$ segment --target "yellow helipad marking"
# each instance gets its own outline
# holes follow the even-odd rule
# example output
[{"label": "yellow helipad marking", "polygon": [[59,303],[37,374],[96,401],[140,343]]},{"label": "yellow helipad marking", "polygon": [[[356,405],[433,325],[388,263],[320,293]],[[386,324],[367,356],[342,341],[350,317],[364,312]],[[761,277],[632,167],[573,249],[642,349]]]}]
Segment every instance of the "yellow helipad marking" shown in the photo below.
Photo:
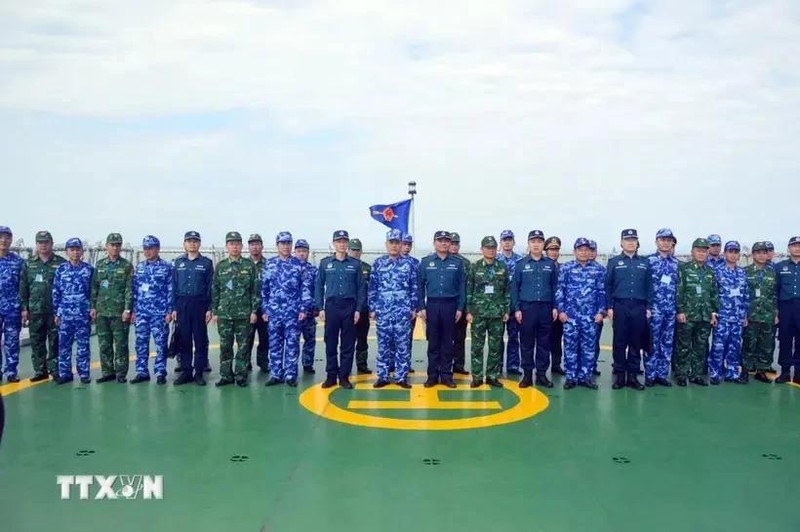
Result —
[{"label": "yellow helipad marking", "polygon": [[[441,401],[439,393],[449,394],[475,392],[486,393],[488,387],[472,389],[467,385],[460,385],[454,390],[441,385],[431,388],[425,388],[420,384],[414,384],[409,391],[392,385],[375,391],[368,383],[374,381],[375,377],[363,375],[351,379],[359,390],[370,389],[379,393],[384,390],[406,391],[409,397],[407,401],[351,400],[346,408],[339,407],[330,400],[332,394],[341,389],[337,387],[323,389],[320,383],[305,390],[299,398],[300,404],[313,413],[330,420],[363,427],[402,430],[459,430],[491,427],[524,420],[545,410],[549,405],[548,397],[535,388],[519,389],[516,382],[504,379],[500,381],[506,386],[497,392],[514,394],[519,401],[513,406],[505,410],[498,401]],[[419,412],[427,410],[457,411],[478,410],[496,410],[488,414],[462,418],[444,419],[402,419],[358,412],[363,409],[378,410],[405,410]],[[455,380],[468,380],[470,377],[454,376]],[[340,393],[354,393],[343,389]]]}]

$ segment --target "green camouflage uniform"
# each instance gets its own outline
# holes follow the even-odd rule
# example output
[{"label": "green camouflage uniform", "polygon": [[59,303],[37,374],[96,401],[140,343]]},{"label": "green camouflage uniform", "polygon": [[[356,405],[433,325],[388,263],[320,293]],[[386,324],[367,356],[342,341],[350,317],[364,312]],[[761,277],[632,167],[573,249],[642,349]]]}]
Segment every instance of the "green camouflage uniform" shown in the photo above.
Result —
[{"label": "green camouflage uniform", "polygon": [[123,312],[131,310],[132,294],[132,263],[121,257],[112,262],[106,257],[97,262],[93,279],[91,295],[91,308],[96,311],[95,323],[98,340],[102,373],[104,377],[115,375],[119,377],[126,376],[129,368],[129,335],[130,323],[122,320]]},{"label": "green camouflage uniform", "polygon": [[56,269],[67,260],[55,254],[46,264],[37,255],[26,260],[20,284],[21,311],[29,311],[29,330],[32,353],[33,370],[36,375],[58,375],[58,328],[54,322],[54,316],[52,308],[52,287]]},{"label": "green camouflage uniform", "polygon": [[773,336],[774,321],[777,314],[776,283],[776,274],[774,269],[768,267],[758,268],[754,264],[745,268],[750,296],[750,304],[748,316],[748,324],[744,332],[744,344],[743,369],[747,371],[770,371],[772,366],[774,350]]},{"label": "green camouflage uniform", "polygon": [[675,376],[679,378],[683,377],[694,378],[700,377],[704,374],[706,351],[711,330],[710,320],[712,313],[718,313],[719,301],[717,283],[712,268],[706,265],[697,265],[694,261],[679,265],[677,289],[677,314],[686,314],[686,323],[678,323],[676,333],[675,368]]},{"label": "green camouflage uniform", "polygon": [[[260,305],[260,289],[255,264],[247,258],[240,258],[234,261],[230,257],[219,262],[215,270],[212,288],[212,312],[217,318],[217,323],[220,340],[220,374],[223,380],[232,380],[234,376],[238,379],[244,379],[248,376],[247,365],[250,359],[251,347],[251,333],[253,326],[250,322],[250,314],[257,313]],[[233,347],[234,338],[237,345],[237,350],[234,358]],[[235,366],[232,372],[232,362],[235,357]]]},{"label": "green camouflage uniform", "polygon": [[[356,351],[355,353],[357,369],[364,371],[368,369],[368,346],[367,339],[370,326],[369,311],[367,303],[365,298],[364,308],[358,309],[360,313],[359,321],[356,325]],[[368,286],[372,268],[371,265],[361,260],[361,267],[362,281]]]},{"label": "green camouflage uniform", "polygon": [[483,349],[488,337],[488,353],[486,367],[486,377],[495,379],[499,376],[502,368],[504,323],[502,318],[510,312],[510,278],[507,266],[502,261],[494,260],[490,266],[484,258],[469,267],[467,275],[467,286],[466,291],[467,313],[472,314],[471,333],[471,372],[474,379],[482,379],[484,374],[483,367],[484,356]]}]

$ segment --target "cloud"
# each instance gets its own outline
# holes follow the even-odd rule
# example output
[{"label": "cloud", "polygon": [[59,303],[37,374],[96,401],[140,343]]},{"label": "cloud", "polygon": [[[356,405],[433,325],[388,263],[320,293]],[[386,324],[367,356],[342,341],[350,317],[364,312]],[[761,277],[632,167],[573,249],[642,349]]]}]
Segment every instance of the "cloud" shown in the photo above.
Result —
[{"label": "cloud", "polygon": [[[583,2],[289,2],[87,2],[78,7],[72,2],[17,3],[0,9],[0,124],[15,134],[6,147],[18,194],[26,194],[31,180],[42,184],[44,199],[57,202],[64,192],[77,189],[96,215],[80,220],[34,201],[33,215],[51,226],[73,224],[101,235],[120,213],[113,205],[123,191],[132,211],[147,213],[117,223],[130,232],[166,230],[179,235],[191,219],[220,235],[233,226],[270,233],[287,227],[323,243],[333,227],[348,227],[373,245],[381,243],[382,228],[365,215],[368,204],[402,199],[408,179],[419,182],[417,229],[423,236],[441,227],[460,231],[466,247],[477,247],[480,237],[509,226],[524,234],[533,225],[571,237],[587,233],[609,249],[623,226],[637,226],[644,235],[666,224],[690,236],[716,231],[745,240],[788,237],[793,210],[787,196],[772,191],[797,189],[799,11],[792,2],[726,3],[611,1],[595,7]],[[10,211],[11,221],[29,233],[36,228],[21,211]],[[752,200],[760,194],[771,215],[758,216]],[[154,191],[160,206],[147,207],[141,191]]]}]

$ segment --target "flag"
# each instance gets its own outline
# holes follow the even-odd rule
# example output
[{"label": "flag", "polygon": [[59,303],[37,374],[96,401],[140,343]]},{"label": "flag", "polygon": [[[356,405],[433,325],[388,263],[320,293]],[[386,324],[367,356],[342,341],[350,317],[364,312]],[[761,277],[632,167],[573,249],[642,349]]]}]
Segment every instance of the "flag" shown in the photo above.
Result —
[{"label": "flag", "polygon": [[390,228],[397,229],[404,233],[408,233],[408,229],[411,209],[412,198],[389,205],[374,205],[370,207],[370,214],[372,218]]}]

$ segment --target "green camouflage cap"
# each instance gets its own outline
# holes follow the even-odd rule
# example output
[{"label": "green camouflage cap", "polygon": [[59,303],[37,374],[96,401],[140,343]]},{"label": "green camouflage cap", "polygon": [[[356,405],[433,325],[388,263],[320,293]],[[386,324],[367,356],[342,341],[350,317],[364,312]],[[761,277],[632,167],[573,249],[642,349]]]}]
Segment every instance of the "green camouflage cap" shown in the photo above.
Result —
[{"label": "green camouflage cap", "polygon": [[766,243],[767,242],[761,241],[754,243],[752,247],[752,252],[764,251],[764,252],[768,251],[768,247]]},{"label": "green camouflage cap", "polygon": [[240,233],[235,231],[231,231],[226,234],[226,243],[232,241],[237,242],[235,241],[241,242],[242,238]]},{"label": "green camouflage cap", "polygon": [[694,248],[703,248],[707,249],[710,247],[707,239],[705,238],[696,238],[693,243],[692,246]]},{"label": "green camouflage cap", "polygon": [[255,233],[250,235],[248,239],[248,243],[253,242],[259,242],[263,244],[263,240],[262,237],[258,234]]},{"label": "green camouflage cap", "polygon": [[349,249],[353,251],[362,251],[362,243],[360,239],[354,238],[355,239],[350,239],[348,243],[348,249]]},{"label": "green camouflage cap", "polygon": [[482,239],[481,243],[481,247],[494,248],[498,246],[496,239],[492,236],[487,236]]},{"label": "green camouflage cap", "polygon": [[40,242],[53,242],[53,238],[50,232],[48,231],[40,231],[36,233],[35,240],[37,243]]},{"label": "green camouflage cap", "polygon": [[107,236],[106,243],[107,244],[122,244],[123,240],[121,234],[117,233],[111,233]]},{"label": "green camouflage cap", "polygon": [[451,234],[450,232],[450,237],[451,243],[459,243],[460,245],[460,235],[456,232],[452,232]]}]

